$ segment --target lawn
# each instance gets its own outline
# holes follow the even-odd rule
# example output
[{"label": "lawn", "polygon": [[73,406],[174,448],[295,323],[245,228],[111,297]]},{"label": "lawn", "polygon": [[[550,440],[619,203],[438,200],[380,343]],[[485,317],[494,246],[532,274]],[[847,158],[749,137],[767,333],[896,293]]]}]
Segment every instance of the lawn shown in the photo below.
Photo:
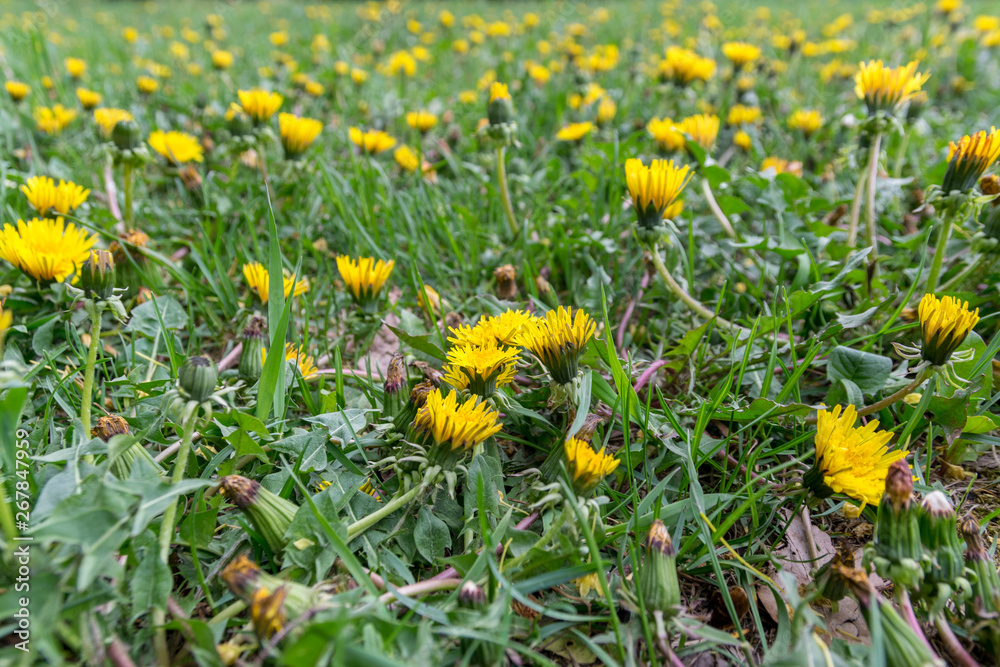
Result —
[{"label": "lawn", "polygon": [[1000,10],[990,2],[871,3],[489,2],[89,2],[0,0],[0,558],[0,663],[75,665],[879,665],[998,665],[1000,626],[999,360],[1000,210]]}]

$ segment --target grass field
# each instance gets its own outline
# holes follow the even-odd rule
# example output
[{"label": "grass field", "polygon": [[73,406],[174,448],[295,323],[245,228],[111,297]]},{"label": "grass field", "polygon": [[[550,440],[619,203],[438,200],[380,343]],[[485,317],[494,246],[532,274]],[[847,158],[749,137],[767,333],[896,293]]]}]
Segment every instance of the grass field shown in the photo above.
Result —
[{"label": "grass field", "polygon": [[1000,665],[998,326],[1000,235],[1000,105],[1000,9],[991,3],[782,3],[222,2],[38,2],[0,1],[0,350],[0,663],[16,665],[844,665]]}]

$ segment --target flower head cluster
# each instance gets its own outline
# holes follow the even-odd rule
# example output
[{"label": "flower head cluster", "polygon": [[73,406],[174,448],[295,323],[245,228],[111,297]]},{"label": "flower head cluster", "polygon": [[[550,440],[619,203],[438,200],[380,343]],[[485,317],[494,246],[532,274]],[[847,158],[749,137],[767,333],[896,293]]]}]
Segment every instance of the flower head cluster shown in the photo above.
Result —
[{"label": "flower head cluster", "polygon": [[449,330],[454,335],[448,339],[455,345],[463,345],[484,346],[495,343],[500,345],[519,346],[519,337],[524,327],[533,320],[533,315],[521,310],[507,310],[499,315],[482,317],[475,326],[463,325]]},{"label": "flower head cluster", "polygon": [[[256,294],[262,304],[267,304],[269,297],[269,272],[260,262],[251,262],[242,266],[242,271],[250,291]],[[294,295],[298,296],[309,291],[310,284],[307,278],[303,277],[296,279],[294,275],[286,271],[283,276],[284,295],[287,299],[291,295],[294,285]]]},{"label": "flower head cluster", "polygon": [[981,131],[971,136],[967,135],[958,141],[950,143],[947,169],[942,184],[942,190],[946,193],[956,191],[969,192],[1000,155],[1000,131],[993,127],[989,133]]},{"label": "flower head cluster", "polygon": [[675,46],[671,46],[667,49],[665,58],[659,62],[658,73],[661,80],[670,81],[678,85],[685,86],[697,80],[706,81],[712,77],[716,70],[716,62],[710,58],[701,57],[693,51]]},{"label": "flower head cluster", "polygon": [[149,134],[148,143],[152,149],[168,160],[172,165],[177,166],[190,162],[203,162],[203,147],[196,137],[180,131],[172,131],[166,132],[157,130]]},{"label": "flower head cluster", "polygon": [[409,127],[423,133],[427,132],[437,125],[438,121],[438,117],[426,110],[419,110],[421,111],[410,112],[406,114],[406,121]]},{"label": "flower head cluster", "polygon": [[54,220],[46,218],[35,218],[27,222],[19,220],[16,227],[6,224],[0,234],[0,259],[4,259],[35,280],[43,283],[60,282],[75,272],[88,258],[91,250],[97,239],[96,235],[88,235],[85,229],[78,228],[59,217]]},{"label": "flower head cluster", "polygon": [[248,90],[239,90],[238,94],[241,106],[247,115],[258,125],[268,121],[281,106],[284,100],[283,96],[277,93],[269,92],[259,88]]},{"label": "flower head cluster", "polygon": [[620,461],[614,457],[605,453],[604,448],[596,452],[591,443],[586,441],[574,438],[568,438],[564,444],[564,450],[568,472],[575,491],[578,495],[585,496],[590,494],[605,477],[613,472],[618,466]]},{"label": "flower head cluster", "polygon": [[914,97],[929,78],[930,73],[917,73],[918,61],[912,61],[906,65],[894,68],[885,66],[881,60],[874,60],[861,64],[855,78],[855,91],[859,99],[864,99],[870,116],[882,111],[892,114],[905,102]]},{"label": "flower head cluster", "polygon": [[280,139],[287,159],[294,159],[301,155],[315,140],[322,130],[322,123],[317,119],[299,117],[286,113],[280,113],[279,118]]},{"label": "flower head cluster", "polygon": [[878,420],[871,420],[864,426],[855,428],[857,414],[853,404],[844,409],[838,405],[831,411],[823,409],[818,412],[817,433],[815,438],[816,460],[814,465],[804,478],[804,484],[819,498],[827,497],[835,493],[842,494],[860,501],[864,504],[878,504],[885,489],[886,476],[891,463],[905,458],[909,452],[905,450],[889,451],[887,446],[892,437],[892,432],[878,430],[879,424]]},{"label": "flower head cluster", "polygon": [[801,109],[792,113],[789,117],[787,122],[789,129],[801,131],[806,137],[810,136],[822,127],[823,123],[823,118],[818,110]]},{"label": "flower head cluster", "polygon": [[677,125],[677,129],[681,132],[687,135],[696,143],[706,150],[710,150],[714,145],[718,134],[720,122],[718,116],[711,114],[698,114],[684,119]]},{"label": "flower head cluster", "polygon": [[60,214],[66,214],[75,209],[85,202],[90,191],[74,183],[61,180],[57,186],[51,177],[41,176],[35,176],[26,180],[25,184],[21,186],[21,190],[25,195],[32,206],[41,216],[51,209]]},{"label": "flower head cluster", "polygon": [[934,366],[942,366],[950,360],[955,351],[965,340],[979,320],[979,310],[969,311],[968,302],[963,302],[950,296],[944,296],[939,300],[934,294],[925,294],[918,307],[918,315],[921,327],[921,336],[922,340],[921,351],[923,359]]},{"label": "flower head cluster", "polygon": [[563,127],[556,133],[556,140],[575,143],[580,141],[593,131],[594,127],[594,123],[586,121],[584,122],[572,123]]},{"label": "flower head cluster", "polygon": [[100,129],[102,137],[106,140],[110,140],[115,126],[121,121],[130,121],[134,119],[131,113],[122,109],[101,107],[94,110],[94,120]]},{"label": "flower head cluster", "polygon": [[427,393],[425,402],[418,412],[414,425],[416,432],[424,436],[426,444],[443,452],[461,453],[473,448],[501,430],[502,426],[498,421],[499,413],[474,396],[460,403],[456,392],[451,392],[445,397],[439,388]]},{"label": "flower head cluster", "polygon": [[686,144],[686,139],[675,123],[669,118],[660,119],[653,117],[646,125],[646,130],[654,140],[661,151],[668,152],[672,152],[680,150],[684,148]]},{"label": "flower head cluster", "polygon": [[75,110],[66,108],[61,104],[56,104],[51,107],[36,107],[34,110],[34,116],[39,130],[49,135],[59,135],[76,117],[77,113]]},{"label": "flower head cluster", "polygon": [[636,212],[640,228],[646,230],[654,230],[660,227],[662,219],[670,213],[691,176],[689,166],[677,166],[673,161],[653,160],[648,168],[638,159],[630,159],[626,161],[626,180],[633,206]]},{"label": "flower head cluster", "polygon": [[482,345],[464,344],[455,345],[448,352],[448,362],[444,368],[446,382],[457,390],[467,390],[471,393],[484,398],[490,398],[497,388],[508,384],[513,380],[517,362],[520,358],[520,349],[504,346],[496,342],[488,343]]},{"label": "flower head cluster", "polygon": [[727,117],[727,124],[733,126],[743,126],[756,124],[760,121],[762,114],[760,107],[737,104],[730,108]]},{"label": "flower head cluster", "polygon": [[743,42],[729,42],[722,45],[722,49],[723,55],[732,62],[734,66],[738,68],[756,61],[761,55],[761,49],[754,45]]},{"label": "flower head cluster", "polygon": [[524,324],[518,343],[529,350],[544,366],[557,384],[564,385],[572,383],[577,377],[579,360],[583,353],[585,347],[595,333],[596,323],[587,313],[581,310],[573,311],[570,307],[561,306],[550,311],[542,318],[535,318]]},{"label": "flower head cluster", "polygon": [[392,148],[396,145],[396,140],[384,131],[374,130],[363,131],[357,127],[351,127],[349,130],[349,137],[352,143],[356,145],[366,154],[374,155],[383,152]]},{"label": "flower head cluster", "polygon": [[388,261],[365,258],[353,259],[345,255],[341,255],[336,258],[338,270],[348,290],[357,304],[367,311],[373,308],[383,287],[393,270],[395,264],[393,260]]},{"label": "flower head cluster", "polygon": [[[317,374],[318,370],[313,357],[302,351],[295,345],[291,343],[286,343],[285,352],[285,362],[292,361],[304,379],[307,379]],[[266,362],[267,349],[262,347],[261,350],[261,361]]]}]

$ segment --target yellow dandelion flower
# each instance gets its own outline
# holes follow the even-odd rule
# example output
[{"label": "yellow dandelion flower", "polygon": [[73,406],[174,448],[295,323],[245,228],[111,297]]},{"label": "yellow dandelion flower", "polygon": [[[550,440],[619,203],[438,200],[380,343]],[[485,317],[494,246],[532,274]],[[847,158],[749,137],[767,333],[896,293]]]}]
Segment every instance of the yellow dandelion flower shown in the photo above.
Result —
[{"label": "yellow dandelion flower", "polygon": [[253,121],[258,124],[268,121],[281,106],[284,99],[280,94],[266,91],[259,88],[247,90],[238,90],[240,104]]},{"label": "yellow dandelion flower", "polygon": [[672,120],[668,118],[661,119],[657,118],[653,118],[646,124],[646,130],[654,140],[661,151],[667,152],[671,152],[683,149],[686,144],[686,140],[683,134]]},{"label": "yellow dandelion flower", "polygon": [[602,127],[607,125],[613,121],[617,112],[617,105],[614,100],[607,96],[602,97],[597,110],[597,124]]},{"label": "yellow dandelion flower", "polygon": [[270,33],[269,40],[272,45],[279,48],[286,45],[289,41],[289,34],[285,31],[277,31]]},{"label": "yellow dandelion flower", "polygon": [[824,498],[836,493],[846,495],[865,504],[878,504],[884,492],[886,475],[891,464],[906,457],[909,452],[905,450],[888,451],[887,446],[893,434],[887,431],[878,431],[879,421],[871,420],[864,426],[855,428],[857,414],[853,405],[849,405],[844,409],[838,405],[831,410],[822,409],[817,414],[816,462],[803,478],[804,485],[817,497]]},{"label": "yellow dandelion flower", "polygon": [[474,396],[462,403],[458,402],[457,392],[450,392],[447,396],[443,396],[439,388],[427,393],[425,404],[418,412],[414,425],[417,432],[423,434],[432,446],[441,453],[453,452],[460,453],[473,448],[501,430],[502,425],[498,423],[499,413]]},{"label": "yellow dandelion flower", "polygon": [[416,71],[417,64],[416,60],[410,52],[405,50],[399,50],[390,55],[389,59],[384,68],[387,75],[391,76],[402,75],[408,77],[413,77]]},{"label": "yellow dandelion flower", "polygon": [[693,51],[675,46],[671,46],[667,49],[665,58],[658,63],[658,75],[662,81],[671,81],[675,84],[685,86],[697,80],[706,81],[712,77],[716,70],[716,64],[714,60],[702,57]]},{"label": "yellow dandelion flower", "polygon": [[371,130],[363,131],[357,127],[351,127],[349,130],[349,137],[352,142],[360,148],[364,153],[372,155],[380,153],[390,149],[396,145],[396,140],[384,131],[376,130]]},{"label": "yellow dandelion flower", "polygon": [[419,110],[421,111],[410,112],[406,114],[406,121],[410,128],[417,130],[421,133],[425,133],[437,125],[438,121],[438,117],[426,110]]},{"label": "yellow dandelion flower", "polygon": [[727,124],[732,126],[743,125],[749,125],[757,123],[762,118],[762,113],[760,107],[737,104],[730,109],[727,118]]},{"label": "yellow dandelion flower", "polygon": [[490,84],[489,93],[489,103],[492,103],[498,100],[506,100],[510,101],[511,97],[508,88],[506,84],[494,81]]},{"label": "yellow dandelion flower", "polygon": [[934,366],[941,366],[948,362],[954,352],[963,342],[979,321],[979,310],[969,311],[968,302],[962,302],[950,296],[944,296],[939,300],[935,295],[928,293],[921,300],[918,307],[918,316],[921,326],[921,336],[922,340],[921,351],[922,358]]},{"label": "yellow dandelion flower", "polygon": [[723,55],[732,62],[734,66],[738,68],[750,63],[754,62],[761,56],[761,51],[759,47],[745,42],[727,42],[722,47]]},{"label": "yellow dandelion flower", "polygon": [[745,151],[751,150],[753,144],[751,136],[745,131],[739,130],[734,134],[733,141],[734,145]]},{"label": "yellow dandelion flower", "polygon": [[484,398],[491,397],[497,388],[507,385],[512,381],[516,371],[516,363],[520,358],[520,352],[517,348],[503,347],[494,342],[483,346],[463,345],[453,346],[448,353],[448,363],[444,366],[445,379],[454,389],[463,390],[467,389],[472,393]]},{"label": "yellow dandelion flower", "polygon": [[788,172],[798,176],[802,176],[802,166],[801,162],[790,162],[789,160],[779,157],[771,156],[764,159],[761,164],[759,171],[763,172],[773,168],[775,175]]},{"label": "yellow dandelion flower", "polygon": [[369,75],[366,71],[358,68],[353,68],[350,72],[350,76],[354,84],[359,86],[368,80]]},{"label": "yellow dandelion flower", "polygon": [[273,636],[282,630],[287,619],[284,604],[287,595],[287,591],[284,586],[279,586],[272,594],[267,587],[262,586],[253,591],[250,609],[252,622],[256,633],[259,637],[268,638]]},{"label": "yellow dandelion flower", "polygon": [[573,123],[562,128],[556,133],[556,139],[560,141],[574,142],[578,142],[592,132],[594,125],[592,122],[585,122]]},{"label": "yellow dandelion flower", "polygon": [[85,61],[79,58],[71,57],[64,58],[64,65],[68,74],[74,79],[78,79],[82,77],[86,71],[87,65]]},{"label": "yellow dandelion flower", "polygon": [[78,228],[59,217],[54,220],[47,218],[35,218],[27,222],[19,219],[16,227],[6,223],[0,235],[0,259],[4,259],[35,280],[44,283],[63,281],[89,258],[90,252],[97,239],[96,235],[88,236],[86,230]]},{"label": "yellow dandelion flower", "polygon": [[861,63],[855,78],[855,91],[858,98],[865,101],[869,114],[873,115],[880,111],[892,113],[902,104],[914,96],[928,79],[930,73],[917,73],[918,61],[912,61],[905,66],[893,68],[885,66],[880,59]]},{"label": "yellow dandelion flower", "polygon": [[592,591],[596,591],[598,594],[603,595],[600,586],[600,581],[597,573],[591,573],[582,577],[575,579],[574,583],[580,596],[585,597]]},{"label": "yellow dandelion flower", "polygon": [[5,81],[5,89],[11,100],[16,103],[22,101],[30,92],[30,87],[24,83],[16,81]]},{"label": "yellow dandelion flower", "polygon": [[[262,304],[266,305],[269,299],[269,272],[260,262],[251,262],[243,265],[242,270],[244,277],[251,292],[255,293]],[[309,292],[310,284],[307,278],[303,276],[297,280],[291,272],[283,271],[283,286],[285,298],[291,296],[294,285],[294,297]]]},{"label": "yellow dandelion flower", "polygon": [[524,324],[517,341],[519,345],[528,349],[542,364],[548,371],[556,383],[562,385],[568,384],[576,379],[579,361],[585,347],[596,331],[596,323],[587,313],[579,309],[574,312],[570,307],[561,306],[549,311],[544,318],[535,318]]},{"label": "yellow dandelion flower", "polygon": [[174,166],[194,161],[199,163],[203,161],[203,148],[197,138],[187,133],[176,131],[165,132],[158,130],[151,133],[148,139],[149,145],[158,153],[164,157]]},{"label": "yellow dandelion flower", "polygon": [[982,131],[970,136],[966,136],[956,142],[950,142],[947,168],[942,185],[942,190],[947,193],[957,190],[964,192],[970,191],[1000,155],[1000,132],[994,126],[989,133]]},{"label": "yellow dandelion flower", "polygon": [[94,110],[94,119],[100,129],[102,137],[105,139],[110,140],[115,126],[121,121],[125,120],[130,121],[134,119],[131,113],[122,109],[112,108],[98,108]]},{"label": "yellow dandelion flower", "polygon": [[322,130],[322,123],[315,119],[298,117],[288,113],[280,113],[279,118],[280,139],[287,159],[294,159],[303,153],[315,140]]},{"label": "yellow dandelion flower", "polygon": [[325,87],[317,81],[310,80],[305,83],[304,88],[305,92],[312,97],[321,97],[325,92]]},{"label": "yellow dandelion flower", "polygon": [[33,113],[39,130],[49,135],[58,135],[75,119],[77,114],[75,110],[69,109],[60,104],[55,104],[51,108],[45,107],[36,107]]},{"label": "yellow dandelion flower", "polygon": [[[294,363],[299,372],[304,379],[308,379],[318,373],[318,369],[313,358],[307,354],[299,350],[297,346],[291,343],[286,343],[285,352],[285,359],[286,363],[290,361]],[[262,362],[266,361],[267,349],[262,347],[261,351],[262,355]]]},{"label": "yellow dandelion flower", "polygon": [[212,53],[211,60],[213,67],[218,70],[225,70],[230,68],[235,60],[233,54],[229,51],[218,49]]},{"label": "yellow dandelion flower", "polygon": [[564,451],[566,458],[567,467],[574,490],[579,495],[589,495],[605,477],[613,472],[618,466],[620,462],[614,457],[605,453],[603,448],[599,451],[595,451],[591,443],[574,438],[568,438],[564,444]]},{"label": "yellow dandelion flower", "polygon": [[60,214],[67,214],[85,202],[90,191],[74,183],[60,180],[57,187],[52,178],[44,176],[35,176],[26,180],[25,184],[20,188],[32,206],[41,216],[51,209]]},{"label": "yellow dandelion flower", "polygon": [[414,172],[420,165],[420,161],[417,155],[407,145],[401,145],[394,151],[393,156],[398,165],[404,170],[408,172]]},{"label": "yellow dandelion flower", "polygon": [[788,127],[793,130],[800,130],[806,137],[810,136],[823,126],[823,118],[818,110],[799,109],[792,113],[787,120]]},{"label": "yellow dandelion flower", "polygon": [[510,345],[518,345],[518,338],[524,326],[535,318],[529,313],[522,310],[508,310],[496,316],[482,317],[475,326],[463,325],[450,329],[453,336],[449,337],[449,341],[456,345],[486,346],[491,344]]},{"label": "yellow dandelion flower", "polygon": [[78,100],[83,108],[88,111],[93,109],[101,102],[102,98],[101,94],[91,90],[79,86],[76,90]]},{"label": "yellow dandelion flower", "polygon": [[375,304],[380,292],[390,276],[394,268],[394,261],[376,260],[372,257],[353,259],[345,255],[341,255],[336,258],[338,270],[348,290],[359,305],[366,309],[371,308]]},{"label": "yellow dandelion flower", "polygon": [[159,86],[159,82],[153,77],[143,75],[136,78],[136,85],[137,89],[141,94],[148,95],[158,90]]},{"label": "yellow dandelion flower", "polygon": [[687,165],[677,166],[673,161],[653,160],[649,167],[642,164],[641,160],[633,158],[625,162],[626,182],[640,227],[647,229],[658,228],[666,212],[676,201],[691,177],[690,169]]},{"label": "yellow dandelion flower", "polygon": [[719,128],[719,117],[712,114],[699,114],[685,118],[676,128],[683,133],[689,135],[692,140],[708,151],[714,146],[717,136]]}]

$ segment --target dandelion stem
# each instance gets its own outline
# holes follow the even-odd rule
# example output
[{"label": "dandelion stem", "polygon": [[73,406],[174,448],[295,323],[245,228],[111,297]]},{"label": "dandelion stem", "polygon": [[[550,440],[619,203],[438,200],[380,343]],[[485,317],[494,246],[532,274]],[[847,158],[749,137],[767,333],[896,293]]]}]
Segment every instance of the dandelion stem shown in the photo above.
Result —
[{"label": "dandelion stem", "polygon": [[[183,480],[187,459],[190,452],[196,418],[198,413],[199,403],[190,400],[185,407],[181,425],[182,436],[171,479],[173,485]],[[159,553],[160,559],[164,566],[168,564],[170,542],[173,535],[178,502],[175,500],[165,509],[159,535]],[[158,660],[162,667],[167,667],[171,664],[166,642],[166,631],[163,626],[165,621],[165,611],[156,606],[153,610],[153,625],[156,626],[155,645]]]},{"label": "dandelion stem", "polygon": [[425,489],[425,485],[421,484],[400,495],[395,497],[383,507],[371,514],[355,522],[348,526],[347,541],[349,542],[375,524],[398,509],[404,506],[414,499]]},{"label": "dandelion stem", "polygon": [[878,258],[877,223],[875,215],[875,196],[878,174],[878,166],[881,149],[882,134],[876,131],[870,150],[868,169],[866,211],[866,233],[868,246],[872,249],[870,264],[870,281],[874,281],[878,275],[877,256]]},{"label": "dandelion stem", "polygon": [[856,186],[855,194],[850,209],[851,216],[848,228],[847,245],[850,248],[855,248],[857,244],[857,236],[859,224],[862,198],[867,178],[866,173],[861,173]]},{"label": "dandelion stem", "polygon": [[886,408],[900,400],[920,386],[927,378],[929,370],[925,369],[918,373],[916,377],[912,382],[893,394],[869,406],[863,408],[857,411],[857,415],[860,417],[878,412]]},{"label": "dandelion stem", "polygon": [[980,667],[979,663],[969,654],[956,637],[943,613],[938,613],[934,619],[935,625],[943,642],[951,655],[955,659],[956,663],[964,667]]},{"label": "dandelion stem", "polygon": [[123,170],[124,206],[124,221],[127,229],[132,228],[133,218],[133,190],[132,165],[128,162],[124,163]]},{"label": "dandelion stem", "polygon": [[561,529],[568,519],[568,512],[565,508],[558,518],[546,529],[542,535],[532,546],[519,556],[512,559],[504,563],[502,569],[506,571],[517,566],[526,558],[530,556],[535,549],[543,547],[549,543],[557,532]]},{"label": "dandelion stem", "polygon": [[103,302],[96,302],[91,313],[91,330],[81,398],[81,407],[80,416],[83,432],[84,439],[90,438],[91,422],[92,398],[97,352],[100,346],[101,322],[101,317],[104,309]]},{"label": "dandelion stem", "polygon": [[660,257],[658,246],[654,243],[650,248],[653,264],[661,278],[670,290],[697,315],[707,320],[715,319],[719,326],[731,332],[740,328],[727,320],[717,316],[714,312],[708,309],[683,289],[671,275]]},{"label": "dandelion stem", "polygon": [[943,264],[946,252],[947,245],[950,238],[955,213],[953,209],[949,207],[943,211],[941,223],[941,228],[935,249],[935,252],[925,288],[925,293],[934,293],[937,287]]},{"label": "dandelion stem", "polygon": [[514,212],[508,187],[505,163],[505,148],[502,143],[498,143],[496,150],[497,164],[498,184],[506,218],[510,229],[513,236],[517,236],[519,232],[519,226]]},{"label": "dandelion stem", "polygon": [[710,209],[715,216],[726,233],[732,239],[738,239],[737,235],[731,223],[719,206],[712,191],[710,184],[707,179],[702,179],[702,190]]}]

